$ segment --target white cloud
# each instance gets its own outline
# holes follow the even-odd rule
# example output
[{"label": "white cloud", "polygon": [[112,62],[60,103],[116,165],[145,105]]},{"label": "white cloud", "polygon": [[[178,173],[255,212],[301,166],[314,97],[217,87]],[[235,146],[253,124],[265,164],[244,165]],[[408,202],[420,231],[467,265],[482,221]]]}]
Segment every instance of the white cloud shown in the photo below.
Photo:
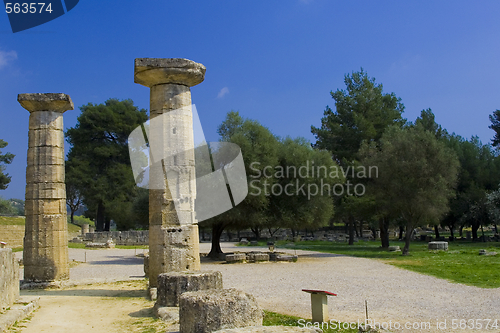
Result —
[{"label": "white cloud", "polygon": [[0,51],[0,69],[1,69],[6,66],[13,60],[17,59],[17,52],[15,51]]},{"label": "white cloud", "polygon": [[218,94],[217,98],[223,98],[225,95],[229,93],[229,91],[228,87],[223,87],[225,88],[222,88]]}]

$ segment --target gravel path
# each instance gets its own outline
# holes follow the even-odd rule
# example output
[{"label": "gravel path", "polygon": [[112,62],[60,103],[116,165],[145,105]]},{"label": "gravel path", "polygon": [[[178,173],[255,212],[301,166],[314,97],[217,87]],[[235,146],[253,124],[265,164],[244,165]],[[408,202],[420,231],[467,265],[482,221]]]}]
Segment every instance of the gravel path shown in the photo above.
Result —
[{"label": "gravel path", "polygon": [[[500,288],[492,289],[485,289],[452,283],[436,278],[404,270],[375,260],[296,250],[300,260],[295,263],[222,264],[202,263],[202,269],[217,270],[222,271],[224,288],[239,288],[254,295],[263,308],[277,312],[310,318],[310,296],[300,289],[319,289],[333,292],[339,295],[328,299],[330,318],[346,322],[365,320],[365,299],[368,303],[369,317],[381,323],[397,322],[403,326],[408,322],[412,325],[429,322],[431,329],[424,331],[457,332],[451,329],[453,319],[497,319],[500,327]],[[136,258],[134,250],[92,250],[70,249],[70,259],[84,261],[85,251],[87,255],[87,263],[71,268],[71,280],[96,279],[123,279],[143,277],[142,258]],[[225,242],[222,247],[225,253],[243,249]],[[437,330],[436,321],[445,321],[447,329]],[[208,252],[210,244],[204,243],[200,245],[200,252]],[[500,329],[495,329],[488,332],[500,332]],[[484,326],[487,321],[480,321]],[[286,252],[294,253],[293,249]],[[478,332],[483,330],[473,329]]]}]

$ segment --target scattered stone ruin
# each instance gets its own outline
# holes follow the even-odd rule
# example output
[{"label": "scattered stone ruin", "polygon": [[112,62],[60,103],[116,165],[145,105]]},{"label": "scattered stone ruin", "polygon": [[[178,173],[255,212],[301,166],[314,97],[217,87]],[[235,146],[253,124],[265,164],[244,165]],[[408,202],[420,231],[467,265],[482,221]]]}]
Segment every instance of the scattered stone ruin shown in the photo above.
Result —
[{"label": "scattered stone ruin", "polygon": [[24,279],[28,281],[47,281],[69,279],[68,250],[68,236],[66,210],[66,193],[64,173],[64,148],[63,113],[68,110],[73,110],[73,103],[68,95],[55,93],[18,94],[18,100],[22,107],[30,112],[29,123],[26,180],[25,212],[26,218],[23,259],[24,263]]},{"label": "scattered stone ruin", "polygon": [[12,251],[12,249],[8,248],[0,248],[0,312],[10,307],[19,297],[19,265]]}]

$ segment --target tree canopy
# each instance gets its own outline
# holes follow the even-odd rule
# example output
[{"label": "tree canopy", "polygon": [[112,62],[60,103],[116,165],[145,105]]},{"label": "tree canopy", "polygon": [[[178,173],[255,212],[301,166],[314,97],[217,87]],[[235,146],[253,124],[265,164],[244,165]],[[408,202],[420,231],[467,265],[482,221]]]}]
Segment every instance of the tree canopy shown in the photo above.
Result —
[{"label": "tree canopy", "polygon": [[67,130],[66,135],[67,140],[71,147],[68,154],[67,173],[68,184],[73,186],[83,197],[83,201],[88,209],[87,214],[96,218],[96,231],[109,230],[109,223],[110,219],[116,219],[117,224],[129,222],[131,218],[123,212],[131,213],[132,202],[137,190],[131,168],[127,143],[128,136],[135,128],[147,120],[147,114],[145,109],[140,109],[133,105],[133,100],[125,100],[109,99],[103,104],[88,104],[80,107],[81,113],[77,120],[76,126]]},{"label": "tree canopy", "polygon": [[[3,190],[7,188],[11,180],[11,177],[7,174],[9,173],[4,173],[7,164],[10,164],[15,156],[15,155],[12,154],[7,152],[7,153],[2,154],[2,151],[0,150],[0,190]],[[8,145],[8,143],[1,139],[0,140],[0,149],[4,148]]]},{"label": "tree canopy", "polygon": [[378,166],[379,170],[378,177],[373,179],[377,201],[377,205],[383,205],[385,209],[393,215],[400,216],[406,223],[405,247],[402,254],[408,254],[411,236],[414,228],[439,221],[449,208],[448,204],[449,200],[454,194],[459,165],[456,155],[444,142],[438,140],[433,133],[414,127],[403,128],[391,127],[382,137],[379,145],[365,143],[362,149],[363,161],[365,165]]}]

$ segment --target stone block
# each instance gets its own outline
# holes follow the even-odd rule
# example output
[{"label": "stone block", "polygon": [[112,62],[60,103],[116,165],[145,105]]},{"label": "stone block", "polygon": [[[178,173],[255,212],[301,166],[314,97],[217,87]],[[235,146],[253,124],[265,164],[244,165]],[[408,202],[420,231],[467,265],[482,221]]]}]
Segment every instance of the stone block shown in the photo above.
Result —
[{"label": "stone block", "polygon": [[187,292],[181,295],[179,304],[180,324],[180,333],[205,333],[212,332],[223,329],[228,329],[251,326],[258,326],[262,325],[263,317],[263,313],[253,296],[237,289],[213,289],[209,290],[192,292]]},{"label": "stone block", "polygon": [[160,274],[158,277],[157,300],[155,307],[175,307],[179,306],[179,301],[180,295],[186,292],[214,289],[222,289],[223,285],[222,280],[222,274],[217,271],[188,271],[186,272],[173,272]]},{"label": "stone block", "polygon": [[39,111],[53,111],[62,113],[68,110],[73,110],[74,106],[72,101],[69,95],[61,93],[25,93],[23,94],[18,94],[18,101],[21,105],[24,108],[30,112]]},{"label": "stone block", "polygon": [[52,147],[43,146],[39,147],[29,147],[27,154],[27,162],[28,166],[39,165],[60,165],[64,166],[64,156],[65,156],[63,147]]},{"label": "stone block", "polygon": [[54,214],[64,214],[66,211],[66,201],[59,199],[29,199],[25,201],[25,215],[27,216],[31,215]]},{"label": "stone block", "polygon": [[27,183],[65,183],[65,172],[64,165],[27,165],[26,171]]},{"label": "stone block", "polygon": [[29,130],[40,129],[64,130],[63,123],[63,118],[61,113],[54,111],[34,111],[30,113],[29,122]]},{"label": "stone block", "polygon": [[62,199],[66,200],[66,191],[64,183],[28,183],[26,186],[26,193],[25,198],[26,200],[33,199]]},{"label": "stone block", "polygon": [[41,129],[35,129],[28,132],[28,148],[35,147],[39,147],[43,146],[50,147],[59,147],[64,148],[64,132],[61,130],[54,130],[46,128]]},{"label": "stone block", "polygon": [[170,84],[179,85],[190,87],[201,83],[204,79],[206,69],[203,65],[187,59],[177,58],[135,58],[134,82],[149,87],[153,87],[156,85]]},{"label": "stone block", "polygon": [[247,257],[245,253],[235,253],[233,254],[227,254],[225,257],[226,262],[229,263],[243,262],[245,261]]},{"label": "stone block", "polygon": [[247,256],[247,260],[251,262],[265,261],[269,261],[269,254],[261,252],[249,252]]},{"label": "stone block", "polygon": [[295,262],[298,260],[298,256],[294,255],[290,255],[285,253],[272,252],[270,253],[269,254],[269,260],[272,261],[282,261]]},{"label": "stone block", "polygon": [[428,243],[428,250],[448,250],[448,242],[442,241],[434,241]]},{"label": "stone block", "polygon": [[195,271],[200,270],[198,229],[198,225],[187,225],[185,226],[172,226],[168,227],[150,226],[149,235],[149,278],[150,286],[156,287],[158,274],[170,272]]},{"label": "stone block", "polygon": [[[67,221],[66,214],[51,214],[29,215],[26,216],[26,229],[28,233],[35,232],[41,233],[42,235],[46,235],[49,237],[48,233],[59,231],[67,232]],[[50,246],[55,246],[54,244]]]},{"label": "stone block", "polygon": [[11,306],[19,297],[19,266],[18,262],[10,248],[1,248],[0,251],[0,312],[5,309]]},{"label": "stone block", "polygon": [[312,327],[286,326],[250,326],[242,328],[226,329],[219,330],[214,333],[322,333],[323,331],[319,328]]},{"label": "stone block", "polygon": [[388,250],[391,252],[396,252],[401,251],[400,246],[389,246]]}]

